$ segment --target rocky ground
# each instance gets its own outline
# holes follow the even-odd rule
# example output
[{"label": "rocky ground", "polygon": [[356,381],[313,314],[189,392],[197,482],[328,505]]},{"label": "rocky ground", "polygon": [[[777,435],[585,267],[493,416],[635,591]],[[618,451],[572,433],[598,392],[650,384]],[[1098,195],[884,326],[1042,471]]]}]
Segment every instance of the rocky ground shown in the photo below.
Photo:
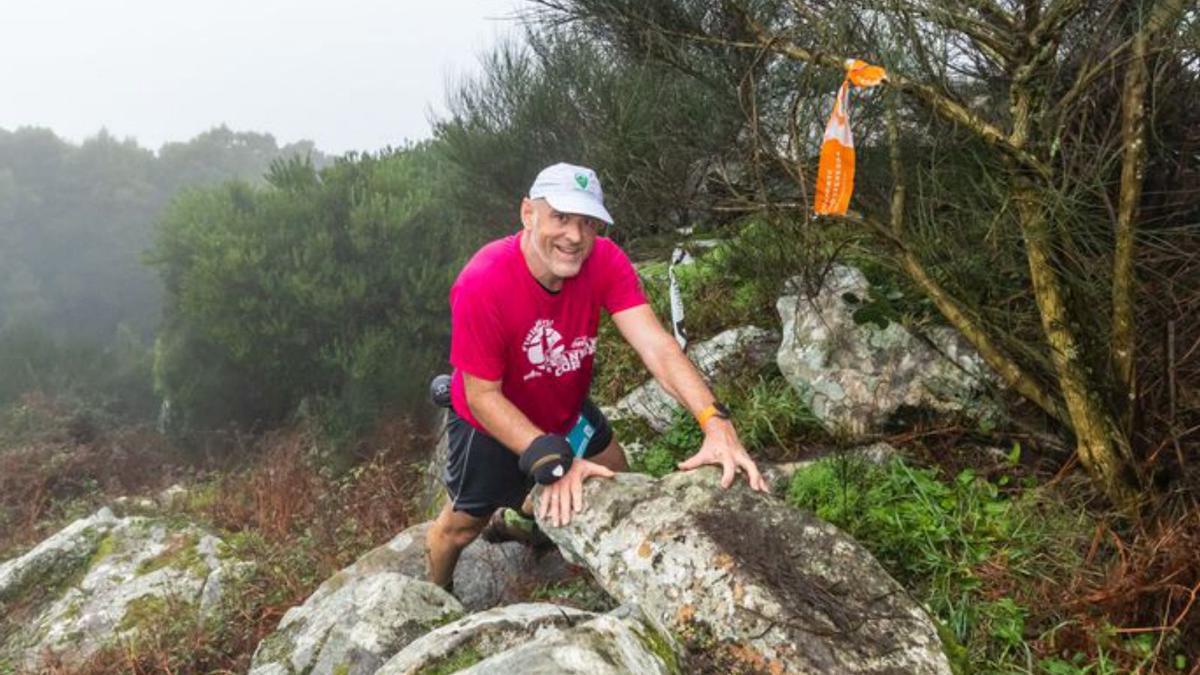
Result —
[{"label": "rocky ground", "polygon": [[[951,669],[932,619],[863,547],[831,525],[739,484],[722,491],[711,469],[657,479],[629,474],[587,485],[588,510],[563,529],[544,526],[557,548],[536,552],[520,544],[474,543],[464,554],[455,575],[454,596],[424,580],[424,523],[408,528],[328,579],[300,604],[291,608],[256,648],[250,670],[257,675],[403,673],[649,673],[708,672],[777,673],[948,673]],[[68,669],[105,646],[131,639],[164,609],[202,616],[220,602],[226,585],[252,564],[236,559],[219,538],[186,521],[140,516],[119,517],[106,508],[69,526],[18,558],[0,564],[0,610],[10,617],[0,638],[0,671],[35,671],[50,664]],[[976,356],[954,339],[920,339],[895,322],[884,326],[857,320],[854,298],[869,293],[861,274],[851,268],[837,268],[827,289],[813,299],[780,298],[782,335],[752,327],[736,328],[690,346],[689,352],[711,378],[730,368],[756,368],[772,359],[831,434],[868,439],[903,408],[915,406],[981,417],[999,414],[989,395],[990,381]],[[617,609],[596,612],[525,600],[531,586],[567,580],[581,568]],[[661,431],[671,424],[677,408],[655,383],[637,387],[611,409],[615,418],[643,417],[651,429]],[[431,461],[428,485],[416,499],[427,515],[436,511],[442,446]],[[862,453],[877,458],[878,445]]]}]

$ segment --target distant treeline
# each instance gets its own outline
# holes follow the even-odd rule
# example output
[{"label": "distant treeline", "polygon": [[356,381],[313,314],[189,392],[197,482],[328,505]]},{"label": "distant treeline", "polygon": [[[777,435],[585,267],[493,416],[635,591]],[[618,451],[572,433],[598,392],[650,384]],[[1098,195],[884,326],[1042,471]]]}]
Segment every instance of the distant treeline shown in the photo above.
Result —
[{"label": "distant treeline", "polygon": [[31,389],[101,398],[119,413],[144,416],[157,407],[150,385],[146,348],[160,317],[161,284],[140,259],[152,240],[155,225],[172,196],[184,188],[209,186],[238,177],[257,181],[274,159],[298,155],[323,165],[329,160],[306,141],[279,147],[271,135],[217,127],[186,142],[164,144],[156,154],[130,139],[117,139],[105,130],[77,145],[58,138],[50,129],[0,130],[0,405]]},{"label": "distant treeline", "polygon": [[168,400],[170,428],[181,432],[219,427],[268,428],[303,410],[316,413],[334,430],[360,430],[386,408],[410,406],[435,368],[444,368],[448,345],[447,288],[466,257],[485,240],[516,230],[519,201],[539,168],[556,161],[586,162],[600,170],[617,223],[610,235],[622,240],[696,224],[718,193],[706,178],[744,126],[732,83],[723,91],[579,39],[568,30],[532,26],[523,41],[503,44],[483,60],[481,73],[448,93],[449,115],[435,122],[435,138],[415,145],[329,159],[304,143],[279,148],[270,135],[215,129],[189,142],[164,146],[157,154],[103,133],[76,147],[41,129],[0,132],[0,406],[31,389],[71,395],[115,414],[150,420]]}]

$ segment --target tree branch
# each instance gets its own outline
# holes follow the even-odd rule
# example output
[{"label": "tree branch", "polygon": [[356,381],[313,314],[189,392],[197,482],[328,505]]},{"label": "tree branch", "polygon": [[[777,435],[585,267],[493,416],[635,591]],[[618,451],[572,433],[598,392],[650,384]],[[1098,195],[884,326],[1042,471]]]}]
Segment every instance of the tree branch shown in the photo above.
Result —
[{"label": "tree branch", "polygon": [[922,2],[896,8],[898,12],[916,14],[937,25],[943,26],[959,32],[971,39],[981,51],[997,61],[999,65],[1004,66],[1016,59],[1016,46],[1003,34],[990,25],[963,14],[953,12],[942,6],[932,5]]},{"label": "tree branch", "polygon": [[894,106],[888,106],[887,120],[890,164],[893,176],[893,189],[890,208],[890,228],[885,228],[876,221],[873,225],[878,230],[889,230],[888,240],[898,245],[902,267],[908,277],[932,300],[939,311],[972,345],[1006,385],[1062,423],[1069,423],[1066,413],[1059,401],[1048,393],[1018,364],[995,344],[987,333],[968,313],[965,308],[928,273],[922,263],[905,241],[904,208],[906,187],[904,178],[905,174],[899,144],[899,133]]},{"label": "tree branch", "polygon": [[[1122,90],[1122,166],[1116,219],[1112,290],[1112,333],[1110,352],[1114,375],[1126,399],[1123,404],[1126,411],[1131,410],[1136,400],[1137,386],[1135,366],[1136,348],[1134,301],[1136,282],[1134,271],[1134,257],[1139,209],[1142,194],[1143,172],[1146,156],[1145,100],[1149,74],[1149,44],[1165,26],[1172,24],[1183,10],[1185,0],[1165,0],[1154,7],[1143,25],[1132,38],[1132,57],[1127,65]],[[1127,426],[1131,415],[1125,414]]]},{"label": "tree branch", "polygon": [[[1044,179],[1049,179],[1051,172],[1048,166],[1030,153],[1016,145],[1000,130],[949,97],[926,84],[913,81],[898,73],[889,73],[883,84],[904,93],[930,109],[942,118],[965,128],[990,145],[1000,150],[1023,166],[1033,171]],[[754,43],[756,47],[770,50],[796,60],[842,70],[847,58],[805,49],[790,43],[786,43],[779,37],[770,35],[764,28],[743,10],[739,9],[758,42]]]}]

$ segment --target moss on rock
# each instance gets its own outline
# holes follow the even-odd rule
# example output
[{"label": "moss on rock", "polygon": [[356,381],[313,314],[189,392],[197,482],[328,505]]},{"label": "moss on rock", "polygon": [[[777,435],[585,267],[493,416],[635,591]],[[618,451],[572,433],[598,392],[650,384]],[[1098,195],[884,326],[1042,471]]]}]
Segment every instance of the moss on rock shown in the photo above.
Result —
[{"label": "moss on rock", "polygon": [[634,630],[636,634],[647,649],[661,660],[671,675],[679,675],[683,672],[677,655],[669,638],[661,634],[654,628],[647,624],[644,631]]},{"label": "moss on rock", "polygon": [[134,599],[126,605],[124,614],[117,627],[117,632],[136,630],[141,627],[154,624],[166,616],[169,611],[168,601],[160,595],[147,594]]},{"label": "moss on rock", "polygon": [[100,540],[91,556],[87,569],[91,569],[110,556],[115,552],[117,541],[115,536],[110,532]]},{"label": "moss on rock", "polygon": [[139,577],[166,567],[188,571],[201,578],[205,578],[209,571],[209,567],[200,554],[197,547],[199,538],[197,534],[190,532],[174,536],[166,549],[159,554],[142,562],[138,567],[136,572]]},{"label": "moss on rock", "polygon": [[478,663],[484,659],[484,655],[473,645],[464,645],[442,658],[432,662],[417,671],[417,675],[446,675],[464,670]]}]

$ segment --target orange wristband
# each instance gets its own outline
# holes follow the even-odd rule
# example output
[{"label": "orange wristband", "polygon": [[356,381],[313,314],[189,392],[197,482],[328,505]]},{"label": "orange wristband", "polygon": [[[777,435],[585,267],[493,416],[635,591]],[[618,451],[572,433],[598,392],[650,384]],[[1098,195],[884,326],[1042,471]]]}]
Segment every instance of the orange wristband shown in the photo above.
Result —
[{"label": "orange wristband", "polygon": [[714,416],[719,416],[728,420],[728,413],[720,407],[714,402],[699,413],[696,417],[698,425],[702,430],[707,422]]}]

